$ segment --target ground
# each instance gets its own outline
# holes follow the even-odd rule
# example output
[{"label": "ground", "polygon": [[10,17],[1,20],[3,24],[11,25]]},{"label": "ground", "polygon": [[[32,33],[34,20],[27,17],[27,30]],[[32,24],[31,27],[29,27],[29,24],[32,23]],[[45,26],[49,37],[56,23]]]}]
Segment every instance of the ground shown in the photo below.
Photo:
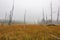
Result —
[{"label": "ground", "polygon": [[35,25],[37,24],[24,24],[26,25],[22,24],[16,24],[8,25],[4,24],[6,25],[0,25],[0,40],[60,40],[60,25],[53,26],[49,26],[40,24]]}]

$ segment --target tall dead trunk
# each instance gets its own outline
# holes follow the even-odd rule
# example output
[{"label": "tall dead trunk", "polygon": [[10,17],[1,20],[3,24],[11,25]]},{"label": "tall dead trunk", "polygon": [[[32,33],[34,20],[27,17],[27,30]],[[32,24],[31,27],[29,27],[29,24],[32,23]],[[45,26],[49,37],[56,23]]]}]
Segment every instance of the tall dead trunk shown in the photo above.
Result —
[{"label": "tall dead trunk", "polygon": [[13,14],[14,8],[14,0],[13,1],[12,10],[10,12],[9,19],[9,23],[7,24],[11,25],[12,21]]},{"label": "tall dead trunk", "polygon": [[24,24],[26,24],[26,10],[25,8],[24,19]]},{"label": "tall dead trunk", "polygon": [[59,23],[59,8],[58,8],[57,19],[57,23]]},{"label": "tall dead trunk", "polygon": [[45,19],[44,12],[44,8],[43,10],[43,20],[42,18],[43,23],[45,23]]},{"label": "tall dead trunk", "polygon": [[46,16],[46,25],[47,23],[47,14]]},{"label": "tall dead trunk", "polygon": [[52,23],[52,0],[51,1],[51,6],[50,4],[51,8],[51,25]]}]

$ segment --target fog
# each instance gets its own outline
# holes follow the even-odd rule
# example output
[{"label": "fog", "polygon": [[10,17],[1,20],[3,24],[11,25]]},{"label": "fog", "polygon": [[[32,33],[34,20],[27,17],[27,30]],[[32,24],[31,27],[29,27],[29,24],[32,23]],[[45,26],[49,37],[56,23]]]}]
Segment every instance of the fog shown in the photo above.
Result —
[{"label": "fog", "polygon": [[[13,16],[13,20],[22,21],[24,21],[24,14],[26,9],[26,21],[33,22],[39,20],[37,19],[41,20],[43,17],[43,9],[44,11],[44,15],[46,16],[47,14],[49,20],[51,15],[50,6],[51,0],[14,0],[14,8]],[[10,10],[12,9],[13,1],[13,0],[0,0],[0,19],[4,19],[5,17],[5,13],[6,15],[7,20],[9,18]],[[53,13],[52,11],[53,15],[53,20],[56,20],[57,16],[58,7],[59,9],[60,7],[60,0],[52,0],[52,5]]]}]

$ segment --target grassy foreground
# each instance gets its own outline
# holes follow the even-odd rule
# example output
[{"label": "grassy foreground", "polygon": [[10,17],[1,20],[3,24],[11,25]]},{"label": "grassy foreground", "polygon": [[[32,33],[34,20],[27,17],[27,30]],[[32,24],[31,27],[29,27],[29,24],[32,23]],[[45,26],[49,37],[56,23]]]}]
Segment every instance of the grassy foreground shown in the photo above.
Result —
[{"label": "grassy foreground", "polygon": [[55,26],[51,26],[41,25],[33,25],[29,24],[31,25],[18,24],[15,24],[11,25],[0,25],[0,40],[60,40],[59,37],[60,39],[60,25]]}]

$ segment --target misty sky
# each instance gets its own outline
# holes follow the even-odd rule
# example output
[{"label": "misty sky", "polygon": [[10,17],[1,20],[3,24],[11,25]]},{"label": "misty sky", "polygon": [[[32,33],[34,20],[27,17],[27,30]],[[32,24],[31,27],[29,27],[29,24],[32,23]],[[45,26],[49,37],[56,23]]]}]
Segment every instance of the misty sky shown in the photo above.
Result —
[{"label": "misty sky", "polygon": [[[50,11],[50,4],[51,0],[15,0],[14,7],[14,11],[13,20],[23,21],[24,20],[24,16],[25,10],[26,8],[26,21],[32,22],[37,21],[37,19],[41,20],[42,18],[42,16],[43,14],[42,15],[43,11],[41,10],[45,9],[44,10],[45,17],[47,13],[48,19],[50,19],[50,14],[51,16]],[[6,19],[8,19],[10,11],[12,8],[13,0],[0,0],[0,19],[4,19],[5,17],[5,13],[6,15]],[[53,9],[53,19],[56,20],[57,14],[58,9],[57,11],[58,7],[60,7],[60,0],[52,0],[52,3],[53,7],[52,5]]]}]

